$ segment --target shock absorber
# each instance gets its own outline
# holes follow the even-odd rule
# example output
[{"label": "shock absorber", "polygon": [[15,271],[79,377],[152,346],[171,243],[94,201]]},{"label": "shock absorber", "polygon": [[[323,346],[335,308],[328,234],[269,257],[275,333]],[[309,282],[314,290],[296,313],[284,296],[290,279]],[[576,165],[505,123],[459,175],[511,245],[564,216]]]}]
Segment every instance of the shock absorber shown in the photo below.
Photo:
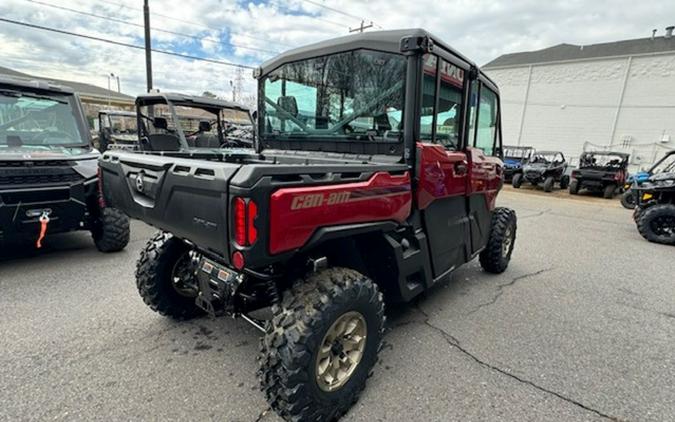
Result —
[{"label": "shock absorber", "polygon": [[266,281],[265,292],[270,301],[271,305],[277,304],[281,302],[281,296],[275,279]]}]

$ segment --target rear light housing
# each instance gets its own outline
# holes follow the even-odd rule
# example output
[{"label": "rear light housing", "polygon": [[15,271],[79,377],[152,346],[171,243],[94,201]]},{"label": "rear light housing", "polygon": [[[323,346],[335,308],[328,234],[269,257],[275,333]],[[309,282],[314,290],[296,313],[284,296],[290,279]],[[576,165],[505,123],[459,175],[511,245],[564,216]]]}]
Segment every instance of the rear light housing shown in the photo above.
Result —
[{"label": "rear light housing", "polygon": [[572,175],[573,178],[578,178],[578,177],[580,173],[581,172],[574,170],[576,171],[573,171],[571,175]]},{"label": "rear light housing", "polygon": [[237,245],[243,247],[251,246],[257,241],[258,233],[254,223],[258,214],[258,209],[257,205],[253,200],[240,197],[236,197],[233,201],[234,240]]}]

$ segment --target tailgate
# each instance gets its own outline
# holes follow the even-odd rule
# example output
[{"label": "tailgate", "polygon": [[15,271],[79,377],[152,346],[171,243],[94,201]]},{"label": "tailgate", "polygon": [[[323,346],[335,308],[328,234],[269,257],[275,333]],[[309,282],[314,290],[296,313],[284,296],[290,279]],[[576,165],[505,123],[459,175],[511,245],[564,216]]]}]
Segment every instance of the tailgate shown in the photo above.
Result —
[{"label": "tailgate", "polygon": [[133,218],[141,220],[158,228],[190,241],[223,257],[228,258],[228,213],[229,209],[228,190],[229,181],[239,168],[238,164],[162,156],[139,154],[117,151],[108,151],[100,160],[101,173],[104,197],[108,205],[118,208]]}]

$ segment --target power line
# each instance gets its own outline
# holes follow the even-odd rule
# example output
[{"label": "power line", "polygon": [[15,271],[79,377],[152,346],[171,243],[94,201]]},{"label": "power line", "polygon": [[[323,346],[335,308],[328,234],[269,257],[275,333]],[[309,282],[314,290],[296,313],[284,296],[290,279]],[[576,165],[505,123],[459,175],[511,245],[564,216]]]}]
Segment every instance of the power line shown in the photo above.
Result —
[{"label": "power line", "polygon": [[346,12],[342,10],[331,7],[319,2],[311,0],[301,0],[307,3],[320,7],[338,14],[354,19],[358,21],[362,21],[366,20],[371,22],[373,25],[377,26],[381,29],[383,28],[378,25],[374,24],[372,20],[357,16]]},{"label": "power line", "polygon": [[[82,11],[40,1],[36,0],[25,0],[32,3],[33,3],[73,13],[105,20],[139,28],[144,28],[143,25],[134,23],[119,19]],[[230,43],[226,43],[216,39],[208,37],[203,37],[177,32],[151,27],[153,31],[175,35],[202,41],[206,41],[228,46],[256,51],[265,52],[273,54],[278,54],[278,51],[274,51],[252,47],[248,47],[237,45]]]},{"label": "power line", "polygon": [[[213,27],[200,23],[190,21],[154,12],[152,12],[152,15],[161,17],[167,19],[187,24],[202,27],[214,31],[222,31],[222,28],[217,28]],[[241,34],[236,34],[238,36],[268,43],[270,43],[286,47],[292,47],[290,45],[267,39],[255,37],[249,35]],[[134,10],[141,10],[141,9],[126,5],[115,2],[103,0],[99,0],[99,2],[127,9]],[[223,9],[226,11],[234,13],[238,11],[234,9]]]},{"label": "power line", "polygon": [[[0,21],[13,24],[47,31],[57,33],[78,37],[125,47],[142,50],[145,50],[145,47],[113,40],[86,35],[58,29],[2,18],[0,16]],[[244,65],[235,63],[216,60],[206,58],[183,54],[165,50],[151,49],[153,52],[192,60],[201,61],[233,67],[248,69],[253,69],[253,66]]]}]

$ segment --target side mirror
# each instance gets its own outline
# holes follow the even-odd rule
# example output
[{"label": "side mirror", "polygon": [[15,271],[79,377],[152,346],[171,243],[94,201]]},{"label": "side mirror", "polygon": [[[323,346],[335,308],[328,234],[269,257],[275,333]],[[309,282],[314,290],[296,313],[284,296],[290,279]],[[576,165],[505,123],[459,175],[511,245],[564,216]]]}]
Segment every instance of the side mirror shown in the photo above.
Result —
[{"label": "side mirror", "polygon": [[212,129],[211,123],[208,121],[200,121],[198,126],[199,132],[210,132]]},{"label": "side mirror", "polygon": [[258,115],[257,109],[250,113],[251,117],[251,118],[254,123],[257,121]]}]

